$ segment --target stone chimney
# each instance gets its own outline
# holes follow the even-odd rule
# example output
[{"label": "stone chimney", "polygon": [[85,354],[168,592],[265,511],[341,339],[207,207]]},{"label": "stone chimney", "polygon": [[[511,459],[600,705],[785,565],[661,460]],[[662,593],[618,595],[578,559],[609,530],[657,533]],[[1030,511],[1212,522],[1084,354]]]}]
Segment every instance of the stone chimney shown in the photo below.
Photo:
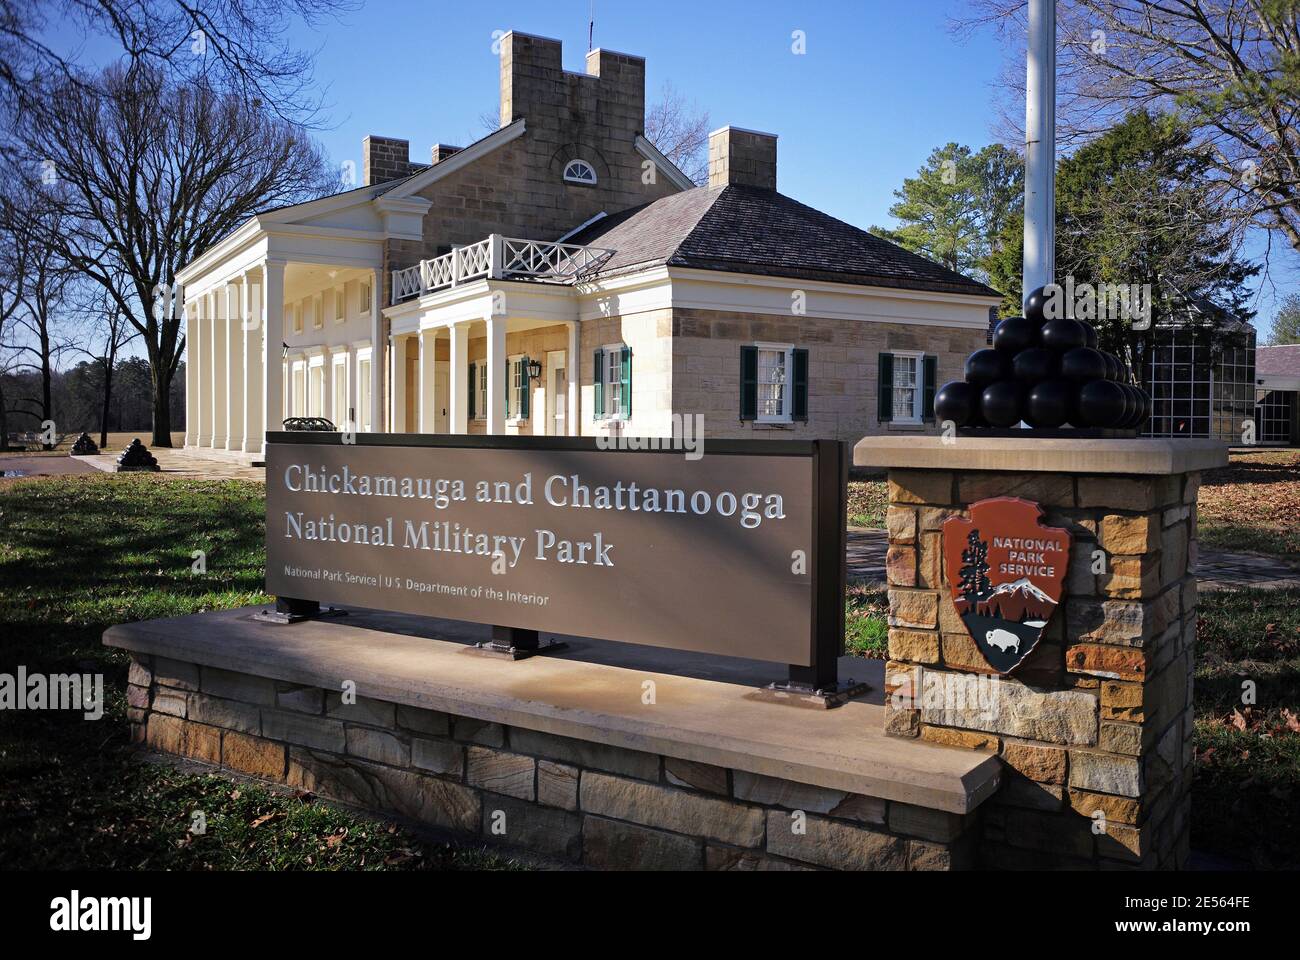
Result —
[{"label": "stone chimney", "polygon": [[363,141],[363,185],[377,184],[408,176],[417,165],[411,163],[409,155],[409,141],[401,139],[373,136],[367,136]]},{"label": "stone chimney", "polygon": [[435,165],[440,162],[461,151],[464,148],[439,143],[432,146],[431,151],[431,162]]},{"label": "stone chimney", "polygon": [[775,190],[777,182],[777,135],[728,126],[712,132],[709,139],[709,188],[715,188],[731,185],[739,185]]}]

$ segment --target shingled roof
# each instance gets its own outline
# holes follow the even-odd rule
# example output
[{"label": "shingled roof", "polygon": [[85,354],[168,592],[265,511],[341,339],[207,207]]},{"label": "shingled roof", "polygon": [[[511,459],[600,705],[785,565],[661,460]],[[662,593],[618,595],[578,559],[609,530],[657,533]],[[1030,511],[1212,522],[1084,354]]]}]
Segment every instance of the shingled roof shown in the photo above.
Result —
[{"label": "shingled roof", "polygon": [[771,190],[733,184],[720,187],[698,187],[599,220],[567,241],[615,250],[600,272],[601,277],[615,276],[659,265],[958,294],[1000,296],[991,288],[838,219]]},{"label": "shingled roof", "polygon": [[1259,347],[1256,351],[1256,375],[1291,376],[1300,376],[1300,343]]}]

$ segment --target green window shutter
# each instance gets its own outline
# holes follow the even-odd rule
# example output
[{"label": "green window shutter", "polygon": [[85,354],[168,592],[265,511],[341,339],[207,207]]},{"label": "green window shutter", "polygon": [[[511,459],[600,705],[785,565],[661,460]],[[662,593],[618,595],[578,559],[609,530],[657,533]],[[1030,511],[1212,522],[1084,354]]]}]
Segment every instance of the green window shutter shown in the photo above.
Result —
[{"label": "green window shutter", "polygon": [[531,386],[527,375],[530,361],[529,356],[523,356],[519,362],[522,387],[520,403],[520,417],[528,420],[530,416]]},{"label": "green window shutter", "polygon": [[625,346],[621,348],[620,361],[621,401],[622,408],[619,412],[623,418],[630,418],[632,414],[632,353],[630,347]]},{"label": "green window shutter", "polygon": [[889,353],[879,353],[878,358],[878,421],[887,422],[892,420],[893,392],[893,355]]},{"label": "green window shutter", "polygon": [[934,409],[934,403],[937,384],[937,356],[925,356],[923,360],[923,420],[927,422],[933,422],[935,418]]},{"label": "green window shutter", "polygon": [[504,364],[505,370],[505,383],[504,388],[505,397],[504,401],[505,405],[504,415],[507,420],[511,418],[511,401],[512,384],[511,371],[511,362],[507,359]]},{"label": "green window shutter", "polygon": [[755,420],[757,415],[758,348],[753,346],[742,346],[740,357],[740,420]]},{"label": "green window shutter", "polygon": [[603,371],[604,351],[598,348],[594,353],[593,379],[594,387],[594,418],[599,419],[604,417],[604,377]]},{"label": "green window shutter", "polygon": [[476,364],[472,362],[468,366],[468,418],[471,420],[475,419],[477,415],[476,409],[477,389],[477,371]]},{"label": "green window shutter", "polygon": [[807,421],[808,417],[808,349],[793,349],[793,390],[791,410],[793,421]]}]

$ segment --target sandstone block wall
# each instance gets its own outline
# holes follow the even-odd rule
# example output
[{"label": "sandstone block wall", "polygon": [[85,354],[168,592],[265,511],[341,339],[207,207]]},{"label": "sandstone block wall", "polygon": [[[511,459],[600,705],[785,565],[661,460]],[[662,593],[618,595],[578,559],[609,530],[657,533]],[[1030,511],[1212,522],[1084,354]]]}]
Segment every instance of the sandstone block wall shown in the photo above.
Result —
[{"label": "sandstone block wall", "polygon": [[134,739],[150,748],[445,831],[464,840],[498,844],[597,869],[768,870],[842,869],[943,870],[970,866],[975,815],[966,816],[580,740],[362,697],[348,703],[336,692],[157,657],[135,657],[129,673],[128,712]]},{"label": "sandstone block wall", "polygon": [[[1010,774],[985,809],[980,862],[989,867],[1107,867],[1180,868],[1187,863],[1189,791],[1192,773],[1192,686],[1197,600],[1195,531],[1198,473],[1153,477],[931,470],[891,470],[887,519],[890,614],[887,730],[892,734],[998,753]],[[1022,497],[1042,504],[1048,525],[1069,528],[1075,540],[1062,602],[1039,645],[1012,676],[981,686],[977,676],[992,673],[958,617],[941,559],[941,524],[952,515],[968,516],[969,503],[998,496]]]}]

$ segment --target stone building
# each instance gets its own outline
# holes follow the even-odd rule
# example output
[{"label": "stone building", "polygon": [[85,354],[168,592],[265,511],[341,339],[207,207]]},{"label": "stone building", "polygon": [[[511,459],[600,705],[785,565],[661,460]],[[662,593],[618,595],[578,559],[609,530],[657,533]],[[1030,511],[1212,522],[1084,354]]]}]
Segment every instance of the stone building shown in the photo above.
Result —
[{"label": "stone building", "polygon": [[319,416],[361,431],[551,435],[670,435],[674,415],[701,416],[708,436],[857,439],[868,433],[929,430],[935,385],[959,377],[965,357],[984,343],[995,291],[777,192],[777,136],[726,126],[710,135],[708,184],[696,186],[644,137],[645,61],[599,48],[587,54],[585,74],[563,69],[560,42],[513,32],[500,41],[500,128],[467,148],[434,145],[428,162],[412,160],[407,140],[366,137],[362,187],[257,215],[182,270],[188,344],[186,445],[252,461],[261,458],[264,434],[289,416]]}]

